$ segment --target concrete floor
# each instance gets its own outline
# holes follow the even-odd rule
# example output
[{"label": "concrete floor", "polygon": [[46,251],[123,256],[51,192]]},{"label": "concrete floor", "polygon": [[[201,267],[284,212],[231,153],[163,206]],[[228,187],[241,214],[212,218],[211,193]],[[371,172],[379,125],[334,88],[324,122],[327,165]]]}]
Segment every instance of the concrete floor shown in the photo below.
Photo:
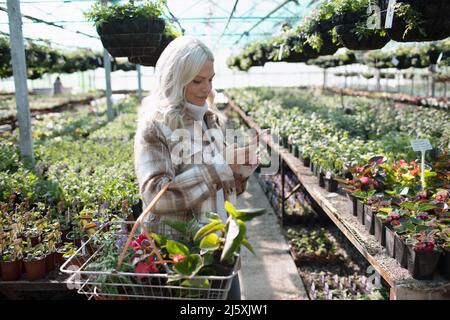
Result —
[{"label": "concrete floor", "polygon": [[254,175],[252,175],[248,182],[247,190],[238,198],[237,208],[260,207],[267,208],[267,213],[247,223],[247,236],[257,255],[256,257],[244,247],[241,252],[242,264],[239,274],[241,287],[242,300],[299,300],[308,299],[304,285],[299,275],[295,264],[289,252],[289,248],[277,219],[278,219],[262,189]]}]

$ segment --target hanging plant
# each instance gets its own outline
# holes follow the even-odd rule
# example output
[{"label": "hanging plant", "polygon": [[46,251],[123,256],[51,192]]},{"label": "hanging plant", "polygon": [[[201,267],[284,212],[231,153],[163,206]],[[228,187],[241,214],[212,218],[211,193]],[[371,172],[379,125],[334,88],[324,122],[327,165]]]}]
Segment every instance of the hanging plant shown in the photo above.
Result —
[{"label": "hanging plant", "polygon": [[141,5],[135,5],[133,0],[129,2],[124,4],[116,4],[109,6],[105,6],[98,2],[94,4],[90,11],[85,13],[86,18],[90,21],[94,21],[97,31],[100,36],[103,45],[113,57],[125,57],[151,55],[160,45],[165,24],[164,20],[160,18],[162,14],[165,0],[148,1]]},{"label": "hanging plant", "polygon": [[134,56],[128,58],[129,62],[146,66],[155,66],[160,56],[164,50],[169,44],[173,40],[182,35],[176,30],[172,24],[166,24],[162,38],[161,43],[154,53],[152,55],[142,56]]},{"label": "hanging plant", "polygon": [[[446,0],[429,0],[425,1],[407,0],[398,0],[395,6],[395,10],[392,27],[386,30],[392,40],[400,42],[432,41],[444,39],[450,35],[450,24],[448,17],[450,14],[450,3]],[[385,0],[381,0],[380,6],[382,11],[387,9],[389,1]]]},{"label": "hanging plant", "polygon": [[390,39],[385,31],[381,29],[372,29],[368,27],[368,20],[370,16],[367,12],[368,1],[364,0],[335,0],[333,4],[336,14],[333,19],[335,26],[335,31],[339,37],[344,46],[353,50],[369,50],[380,49],[388,43]]}]

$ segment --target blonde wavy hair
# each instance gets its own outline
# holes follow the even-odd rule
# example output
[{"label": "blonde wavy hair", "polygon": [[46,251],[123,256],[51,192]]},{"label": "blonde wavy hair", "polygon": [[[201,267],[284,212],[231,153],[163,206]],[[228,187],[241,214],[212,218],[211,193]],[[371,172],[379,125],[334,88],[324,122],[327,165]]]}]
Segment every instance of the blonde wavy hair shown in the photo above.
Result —
[{"label": "blonde wavy hair", "polygon": [[[188,36],[181,36],[170,42],[159,58],[155,67],[155,72],[154,83],[150,91],[150,96],[144,99],[141,107],[143,112],[152,114],[157,112],[163,115],[165,123],[173,130],[183,126],[182,118],[186,101],[185,96],[185,87],[196,77],[207,60],[214,61],[214,56],[208,47],[201,41],[194,37]],[[219,111],[214,107],[212,103],[208,102],[209,109],[218,115],[218,119],[223,119],[221,115],[217,114]]]}]

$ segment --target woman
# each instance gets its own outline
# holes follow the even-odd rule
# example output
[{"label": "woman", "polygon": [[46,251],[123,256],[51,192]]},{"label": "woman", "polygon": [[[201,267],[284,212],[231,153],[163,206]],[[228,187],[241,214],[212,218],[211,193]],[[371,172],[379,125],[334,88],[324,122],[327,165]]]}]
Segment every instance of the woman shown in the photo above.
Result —
[{"label": "woman", "polygon": [[[224,161],[233,158],[234,146],[225,143],[219,120],[220,114],[213,106],[212,82],[214,75],[214,57],[210,50],[196,38],[184,36],[172,41],[162,53],[155,67],[155,81],[151,96],[144,98],[135,139],[135,167],[144,208],[148,205],[165,184],[170,182],[170,186],[154,207],[150,219],[154,221],[166,218],[188,220],[195,216],[200,222],[207,222],[205,212],[217,212],[224,221],[227,217],[224,207],[225,199],[236,204],[236,196],[244,191],[248,177],[241,174],[243,166]],[[228,297],[234,299],[240,298],[239,282],[236,276]],[[253,140],[252,144],[238,151],[250,153],[257,140]]]}]

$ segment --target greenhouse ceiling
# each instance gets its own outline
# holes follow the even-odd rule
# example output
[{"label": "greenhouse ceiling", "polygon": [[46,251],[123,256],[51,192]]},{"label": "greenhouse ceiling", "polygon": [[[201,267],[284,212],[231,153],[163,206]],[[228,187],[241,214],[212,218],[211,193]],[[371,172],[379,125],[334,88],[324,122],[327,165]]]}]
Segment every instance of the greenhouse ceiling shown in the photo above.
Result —
[{"label": "greenhouse ceiling", "polygon": [[[167,0],[167,17],[177,21],[179,26],[185,30],[185,34],[198,37],[215,51],[225,48],[228,49],[239,48],[251,41],[262,39],[278,32],[285,22],[296,26],[302,17],[314,7],[315,0]],[[101,51],[102,46],[92,22],[86,21],[83,12],[87,11],[95,1],[87,0],[20,0],[23,19],[23,33],[25,38],[34,39],[49,40],[52,46],[64,48],[68,50],[79,48],[90,48]],[[6,11],[0,11],[0,33],[9,34],[8,19]],[[6,8],[6,0],[0,0],[0,8]],[[53,26],[44,22],[54,23]]]}]

